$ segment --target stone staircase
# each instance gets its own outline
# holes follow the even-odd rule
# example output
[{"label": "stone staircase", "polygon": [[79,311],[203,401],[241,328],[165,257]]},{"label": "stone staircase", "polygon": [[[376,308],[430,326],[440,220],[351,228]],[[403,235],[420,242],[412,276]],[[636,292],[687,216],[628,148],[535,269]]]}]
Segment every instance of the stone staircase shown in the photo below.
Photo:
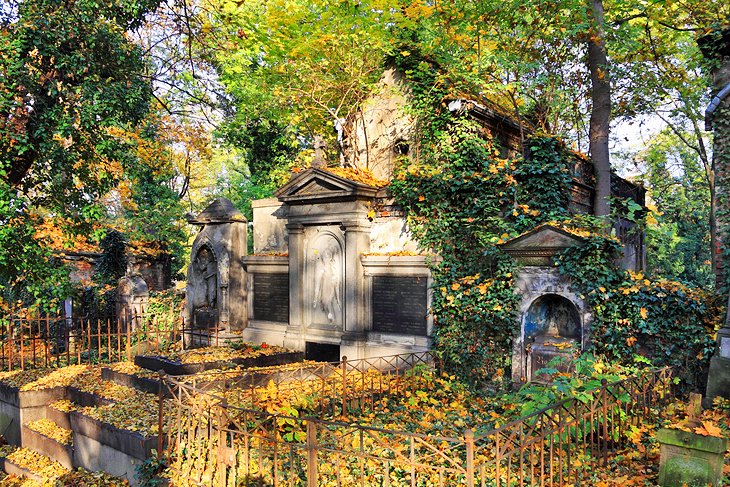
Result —
[{"label": "stone staircase", "polygon": [[[9,441],[16,446],[19,457],[33,457],[33,462],[13,461],[13,454],[6,451],[0,460],[5,474],[27,477],[40,483],[48,480],[50,475],[58,475],[66,468],[70,473],[79,467],[92,472],[105,472],[119,479],[119,486],[126,480],[133,486],[141,485],[137,475],[138,466],[152,455],[152,450],[157,447],[157,437],[146,431],[136,431],[122,427],[103,418],[124,409],[126,401],[144,401],[148,410],[157,403],[157,396],[151,389],[158,384],[151,379],[117,372],[105,367],[98,378],[98,382],[87,389],[68,385],[60,393],[57,388],[33,391],[32,402],[25,399],[23,391],[18,391],[16,400],[11,397],[9,402],[0,402],[0,414],[12,413],[11,427],[14,420],[20,423],[19,434],[9,434]],[[17,411],[13,411],[13,402],[17,403]],[[20,441],[12,441],[18,435]],[[12,447],[1,447],[8,450]]]}]

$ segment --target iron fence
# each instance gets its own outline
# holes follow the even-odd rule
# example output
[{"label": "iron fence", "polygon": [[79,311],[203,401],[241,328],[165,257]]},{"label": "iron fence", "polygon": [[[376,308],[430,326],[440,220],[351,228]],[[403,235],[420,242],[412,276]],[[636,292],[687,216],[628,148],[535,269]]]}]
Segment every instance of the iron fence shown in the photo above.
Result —
[{"label": "iron fence", "polygon": [[343,418],[352,413],[359,414],[374,409],[381,398],[401,395],[421,388],[423,381],[430,380],[422,374],[436,365],[436,357],[431,351],[353,360],[343,357],[340,362],[328,363],[296,363],[284,367],[280,366],[231,372],[227,371],[214,372],[202,375],[198,374],[179,378],[195,389],[199,389],[222,398],[230,405],[253,410],[265,410],[268,404],[284,398],[308,396],[315,399],[309,408],[320,416],[338,416]]},{"label": "iron fence", "polygon": [[[1,317],[0,322],[0,370],[10,370],[43,367],[59,367],[74,364],[88,364],[111,363],[133,359],[136,354],[162,354],[181,348],[188,348],[193,340],[198,344],[219,345],[218,327],[207,329],[187,328],[179,317],[171,313],[164,314],[148,312],[142,308],[140,313],[129,314],[121,319],[113,318],[71,318],[47,316],[35,316],[27,314]],[[200,337],[207,335],[205,343]]]},{"label": "iron fence", "polygon": [[[628,427],[656,414],[656,408],[671,397],[671,370],[651,370],[616,383],[606,384],[581,399],[568,399],[480,435],[467,428],[461,437],[429,435],[377,428],[359,423],[275,414],[231,404],[224,390],[203,390],[190,383],[160,376],[160,422],[166,423],[166,435],[159,438],[159,447],[170,468],[174,486],[204,485],[375,486],[478,486],[507,487],[527,485],[556,486],[579,485],[589,477],[591,468],[603,464],[620,448],[626,445]],[[369,388],[350,390],[343,384],[340,402],[346,404],[347,398],[368,397]],[[406,386],[403,380],[397,387],[374,389],[379,394],[396,394]],[[173,399],[163,414],[162,396]],[[309,376],[302,380],[292,378],[293,387],[306,381]],[[331,377],[337,377],[337,368],[330,364]],[[309,374],[302,369],[292,373]]]}]

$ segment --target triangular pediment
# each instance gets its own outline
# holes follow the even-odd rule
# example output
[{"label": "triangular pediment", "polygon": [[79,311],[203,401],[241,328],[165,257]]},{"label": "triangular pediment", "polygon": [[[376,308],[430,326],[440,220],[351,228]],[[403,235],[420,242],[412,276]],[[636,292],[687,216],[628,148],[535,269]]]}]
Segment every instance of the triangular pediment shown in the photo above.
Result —
[{"label": "triangular pediment", "polygon": [[502,250],[513,257],[518,261],[526,265],[553,265],[552,257],[563,250],[583,243],[585,238],[558,227],[550,225],[542,225],[501,245]]},{"label": "triangular pediment", "polygon": [[377,192],[378,188],[344,178],[321,169],[310,168],[297,174],[285,185],[275,193],[279,200],[290,204],[322,202],[327,200],[338,201],[353,199],[360,197],[374,197]]}]

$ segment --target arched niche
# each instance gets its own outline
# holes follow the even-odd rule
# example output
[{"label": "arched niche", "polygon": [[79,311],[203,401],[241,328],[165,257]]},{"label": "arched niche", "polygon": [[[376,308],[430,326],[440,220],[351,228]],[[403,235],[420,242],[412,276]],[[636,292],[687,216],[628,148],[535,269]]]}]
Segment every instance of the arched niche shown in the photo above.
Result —
[{"label": "arched niche", "polygon": [[212,309],[216,309],[219,303],[218,288],[218,263],[215,253],[209,245],[205,244],[198,248],[191,264],[193,267],[193,276],[196,286],[194,294],[191,298],[195,309],[203,308]]},{"label": "arched niche", "polygon": [[310,324],[318,324],[334,326],[341,330],[344,322],[344,245],[332,232],[324,230],[318,233],[312,240],[307,251],[307,261],[309,289],[309,304],[311,312],[311,319]]},{"label": "arched niche", "polygon": [[524,339],[526,343],[532,342],[539,336],[550,335],[580,341],[582,336],[582,325],[579,311],[576,305],[564,296],[550,293],[542,295],[533,301],[526,312],[523,327]]}]

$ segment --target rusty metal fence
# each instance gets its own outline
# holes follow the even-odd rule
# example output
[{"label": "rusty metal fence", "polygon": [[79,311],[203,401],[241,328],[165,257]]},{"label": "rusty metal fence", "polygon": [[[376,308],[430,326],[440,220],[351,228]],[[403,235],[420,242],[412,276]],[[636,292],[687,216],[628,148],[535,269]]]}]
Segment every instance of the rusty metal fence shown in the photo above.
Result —
[{"label": "rusty metal fence", "polygon": [[[591,393],[589,400],[568,399],[480,435],[467,428],[459,438],[380,429],[363,424],[354,413],[348,420],[333,421],[269,413],[237,404],[225,390],[203,390],[191,384],[164,376],[160,378],[160,422],[166,424],[166,436],[160,438],[160,448],[169,467],[174,485],[185,486],[197,485],[352,486],[488,486],[505,487],[529,485],[552,486],[585,485],[593,467],[603,465],[626,441],[626,433],[631,426],[656,414],[657,408],[671,397],[671,372],[667,369],[649,371],[622,381],[604,385]],[[376,407],[378,402],[366,400],[376,392],[381,395],[402,393],[408,380],[397,380],[397,386],[343,388],[338,401]],[[306,380],[291,380],[303,391],[311,390],[301,386]],[[384,374],[384,384],[393,375],[392,371]],[[163,395],[171,399],[163,409]],[[336,368],[332,368],[330,377],[337,377]],[[324,389],[330,395],[336,389]]]},{"label": "rusty metal fence", "polygon": [[287,366],[280,366],[234,372],[226,371],[183,377],[179,378],[194,389],[202,389],[223,399],[229,404],[242,408],[254,410],[265,410],[270,403],[293,396],[314,398],[307,409],[321,416],[345,418],[350,413],[361,414],[376,407],[380,399],[400,395],[420,389],[423,381],[430,380],[422,372],[435,368],[437,359],[431,351],[352,360],[343,357],[339,363],[298,363]]},{"label": "rusty metal fence", "polygon": [[[148,313],[143,308],[141,313],[127,316],[119,322],[116,318],[102,319],[93,319],[24,315],[13,315],[0,318],[0,370],[11,370],[42,367],[60,367],[73,364],[96,364],[132,360],[137,353],[163,353],[185,345],[183,338],[191,336],[191,330],[185,328],[178,316]],[[217,344],[217,330],[205,330],[195,329],[194,334],[208,334],[208,343]]]}]

